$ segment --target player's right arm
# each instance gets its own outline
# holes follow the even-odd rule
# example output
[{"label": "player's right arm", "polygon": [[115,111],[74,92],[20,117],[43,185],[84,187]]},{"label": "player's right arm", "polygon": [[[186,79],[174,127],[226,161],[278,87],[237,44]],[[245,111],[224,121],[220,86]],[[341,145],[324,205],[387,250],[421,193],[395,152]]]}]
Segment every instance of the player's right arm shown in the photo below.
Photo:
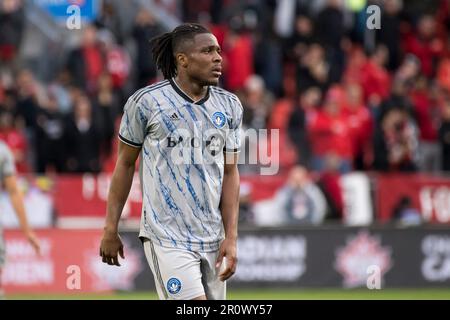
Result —
[{"label": "player's right arm", "polygon": [[118,259],[118,253],[124,259],[123,245],[118,232],[118,226],[121,214],[129,193],[132,183],[135,170],[135,164],[140,152],[141,148],[133,147],[126,144],[119,140],[118,158],[116,164],[113,174],[108,196],[107,207],[107,213],[103,236],[100,248],[100,255],[104,263],[120,266]]}]

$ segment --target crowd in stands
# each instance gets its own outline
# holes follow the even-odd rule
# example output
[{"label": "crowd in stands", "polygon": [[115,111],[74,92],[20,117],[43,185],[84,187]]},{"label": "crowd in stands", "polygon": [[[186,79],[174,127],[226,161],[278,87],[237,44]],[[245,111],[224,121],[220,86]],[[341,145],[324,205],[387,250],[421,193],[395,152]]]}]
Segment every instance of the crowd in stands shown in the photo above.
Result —
[{"label": "crowd in stands", "polygon": [[[413,172],[420,171],[435,172],[450,171],[450,0],[440,0],[427,2],[392,0],[367,1],[327,0],[318,1],[284,0],[258,1],[216,0],[154,1],[183,21],[195,21],[205,24],[216,36],[222,49],[224,70],[220,85],[240,96],[244,108],[243,129],[279,129],[279,149],[281,170],[287,172],[294,167],[293,176],[302,176],[299,167],[321,174],[324,189],[332,190],[336,183],[335,175],[352,171]],[[2,0],[0,10],[0,137],[13,149],[19,172],[109,172],[117,141],[115,132],[127,97],[137,89],[160,80],[161,76],[152,61],[149,39],[165,31],[164,24],[145,8],[138,8],[132,28],[125,32],[113,1],[103,0],[101,13],[93,23],[82,27],[82,39],[78,46],[65,52],[63,65],[51,81],[43,81],[20,63],[19,54],[26,22],[22,0]],[[376,3],[381,9],[381,29],[368,30],[366,7]],[[130,39],[135,50],[129,50]]]}]

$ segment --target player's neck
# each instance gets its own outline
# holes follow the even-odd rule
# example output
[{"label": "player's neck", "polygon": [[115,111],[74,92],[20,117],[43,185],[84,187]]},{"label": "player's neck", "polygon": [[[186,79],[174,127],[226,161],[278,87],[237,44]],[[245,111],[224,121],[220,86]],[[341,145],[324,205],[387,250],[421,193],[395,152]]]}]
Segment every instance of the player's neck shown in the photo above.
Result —
[{"label": "player's neck", "polygon": [[197,83],[192,81],[187,77],[181,74],[175,77],[174,80],[181,90],[190,97],[193,101],[197,101],[202,99],[203,98],[204,98],[207,93],[207,86],[203,86]]}]

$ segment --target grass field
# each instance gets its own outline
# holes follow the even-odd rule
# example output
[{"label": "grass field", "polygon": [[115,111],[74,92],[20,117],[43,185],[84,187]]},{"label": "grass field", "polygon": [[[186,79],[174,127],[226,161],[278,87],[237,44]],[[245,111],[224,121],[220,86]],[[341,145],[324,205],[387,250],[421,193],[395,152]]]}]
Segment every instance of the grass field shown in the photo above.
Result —
[{"label": "grass field", "polygon": [[[228,290],[228,300],[362,300],[378,300],[376,299],[388,300],[450,300],[450,288],[448,289],[383,289],[379,290],[357,289],[350,290],[338,289],[255,289],[251,290],[245,289]],[[93,294],[49,295],[51,294],[29,294],[7,295],[6,298],[12,300],[58,300],[62,299],[91,300],[154,300],[158,298],[155,292],[138,292],[136,293],[120,293],[107,295]]]}]

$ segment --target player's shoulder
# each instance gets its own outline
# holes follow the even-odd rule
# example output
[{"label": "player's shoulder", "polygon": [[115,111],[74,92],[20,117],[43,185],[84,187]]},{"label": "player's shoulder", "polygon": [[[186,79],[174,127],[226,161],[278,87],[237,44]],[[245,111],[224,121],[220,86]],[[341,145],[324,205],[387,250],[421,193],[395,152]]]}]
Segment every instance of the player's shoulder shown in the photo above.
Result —
[{"label": "player's shoulder", "polygon": [[210,86],[211,93],[220,97],[224,98],[228,98],[234,101],[235,102],[240,103],[239,98],[234,94],[222,88],[215,86]]},{"label": "player's shoulder", "polygon": [[142,100],[147,98],[150,93],[151,96],[151,94],[156,92],[167,86],[171,85],[170,84],[169,80],[163,80],[137,90],[130,96],[129,100],[135,103],[140,103]]},{"label": "player's shoulder", "polygon": [[9,150],[9,148],[4,141],[0,140],[0,153],[3,153],[1,154],[8,152]]},{"label": "player's shoulder", "polygon": [[3,158],[8,155],[11,155],[12,157],[12,153],[9,147],[5,142],[0,140],[0,157]]},{"label": "player's shoulder", "polygon": [[236,112],[241,113],[243,112],[243,108],[238,96],[222,88],[214,86],[210,86],[210,90],[212,95],[214,95],[219,99],[224,99],[231,103],[232,109]]}]

